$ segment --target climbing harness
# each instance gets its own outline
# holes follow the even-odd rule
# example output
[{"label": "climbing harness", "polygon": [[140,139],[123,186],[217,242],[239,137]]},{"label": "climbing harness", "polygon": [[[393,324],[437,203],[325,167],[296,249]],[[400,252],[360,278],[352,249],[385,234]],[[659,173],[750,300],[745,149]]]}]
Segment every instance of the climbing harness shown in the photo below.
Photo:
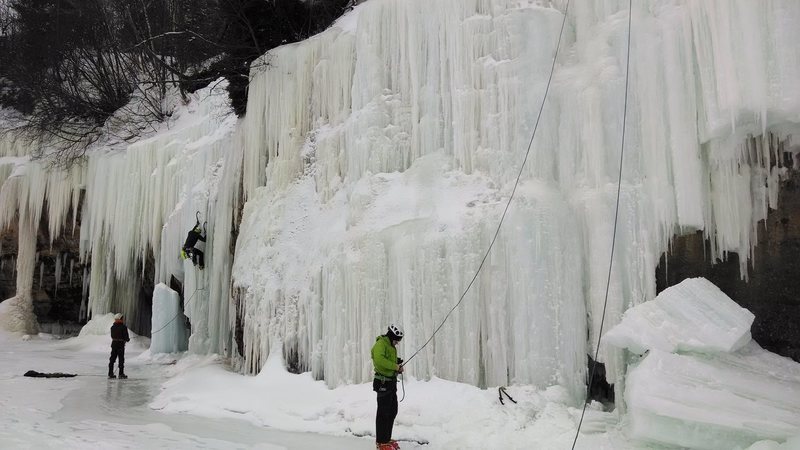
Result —
[{"label": "climbing harness", "polygon": [[515,404],[517,403],[508,393],[505,386],[500,386],[498,389],[498,394],[501,405],[505,405],[503,398],[504,394],[511,402]]},{"label": "climbing harness", "polygon": [[[618,183],[611,248],[604,302],[598,334],[597,343],[593,361],[592,367],[588,381],[588,386],[590,389],[595,375],[602,333],[607,306],[614,255],[618,218],[623,166],[625,142],[625,132],[627,115],[630,53],[631,33],[632,0],[629,0],[629,11],[627,35],[626,69],[625,74],[625,87],[623,117],[618,178]],[[587,392],[578,426],[572,446],[572,450],[574,450],[580,431],[589,400]]]},{"label": "climbing harness", "polygon": [[503,223],[520,181],[520,179],[529,156],[550,88],[562,38],[570,3],[568,0],[566,4],[556,47],[546,87],[533,130],[523,161],[521,165],[509,198],[501,217],[493,237],[474,275],[457,302],[450,310],[425,343],[400,366],[405,366],[409,362],[429,344],[445,323],[452,313],[462,302],[477,278],[485,263],[498,236]]}]

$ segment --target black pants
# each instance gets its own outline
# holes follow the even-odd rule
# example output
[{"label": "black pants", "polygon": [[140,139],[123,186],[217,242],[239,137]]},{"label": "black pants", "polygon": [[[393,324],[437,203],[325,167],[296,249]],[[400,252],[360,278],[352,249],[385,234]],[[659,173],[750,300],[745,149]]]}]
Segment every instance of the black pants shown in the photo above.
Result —
[{"label": "black pants", "polygon": [[204,254],[201,250],[194,248],[188,248],[184,250],[191,258],[192,261],[195,266],[199,266],[201,269],[204,268]]},{"label": "black pants", "polygon": [[398,404],[396,392],[397,388],[396,381],[382,381],[375,379],[373,382],[373,389],[377,394],[376,433],[376,442],[380,444],[387,443],[391,440],[394,421],[398,411]]},{"label": "black pants", "polygon": [[119,358],[119,373],[124,374],[125,347],[125,342],[112,342],[111,349],[111,355],[109,361],[109,375],[113,374],[113,370],[114,364],[117,358]]}]

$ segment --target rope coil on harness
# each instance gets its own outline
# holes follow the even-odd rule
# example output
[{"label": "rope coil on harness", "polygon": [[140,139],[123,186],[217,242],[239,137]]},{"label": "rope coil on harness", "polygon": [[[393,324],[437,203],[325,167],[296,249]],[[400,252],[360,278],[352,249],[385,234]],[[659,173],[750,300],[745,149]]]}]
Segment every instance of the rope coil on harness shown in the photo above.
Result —
[{"label": "rope coil on harness", "polygon": [[[623,116],[619,166],[618,181],[612,238],[606,289],[603,307],[594,357],[587,388],[590,389],[596,372],[597,362],[607,306],[613,262],[617,229],[624,156],[626,123],[627,115],[628,95],[630,55],[631,32],[632,0],[629,0],[629,9],[627,35],[626,68],[625,75],[625,86]],[[572,450],[574,450],[578,438],[589,400],[589,392],[587,391],[586,399],[583,406],[582,411],[572,446]]]},{"label": "rope coil on harness", "polygon": [[425,343],[406,360],[401,366],[405,366],[409,362],[429,344],[445,323],[453,312],[462,302],[477,278],[485,263],[497,238],[518,186],[525,166],[529,156],[550,88],[558,55],[569,8],[570,1],[567,0],[559,34],[546,87],[527,149],[510,195],[493,237],[474,275],[457,302],[450,310]]}]

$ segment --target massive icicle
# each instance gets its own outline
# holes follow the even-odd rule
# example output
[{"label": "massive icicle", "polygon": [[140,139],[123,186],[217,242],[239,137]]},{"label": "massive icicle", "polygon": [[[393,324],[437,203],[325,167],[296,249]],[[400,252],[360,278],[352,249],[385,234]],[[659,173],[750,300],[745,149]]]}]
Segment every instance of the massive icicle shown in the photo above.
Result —
[{"label": "massive icicle", "polygon": [[[33,286],[37,255],[36,250],[38,227],[47,201],[47,214],[51,239],[60,234],[70,208],[76,209],[83,172],[79,166],[65,171],[52,171],[43,163],[29,160],[29,157],[1,157],[0,163],[0,228],[4,229],[17,219],[18,231],[18,245],[16,287],[16,296],[5,302],[0,319],[6,329],[30,333],[35,333],[37,329],[36,319],[33,312],[31,290]],[[25,141],[14,141],[19,147]],[[31,153],[29,146],[26,153]]]}]

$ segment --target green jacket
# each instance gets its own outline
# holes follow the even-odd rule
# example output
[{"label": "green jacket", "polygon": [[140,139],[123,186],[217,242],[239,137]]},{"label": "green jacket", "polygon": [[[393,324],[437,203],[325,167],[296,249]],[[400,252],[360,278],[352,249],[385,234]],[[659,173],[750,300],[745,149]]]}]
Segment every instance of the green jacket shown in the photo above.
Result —
[{"label": "green jacket", "polygon": [[371,352],[375,373],[382,376],[391,378],[396,376],[397,370],[397,352],[395,347],[391,343],[388,337],[384,335],[376,337],[376,342],[372,348]]}]

